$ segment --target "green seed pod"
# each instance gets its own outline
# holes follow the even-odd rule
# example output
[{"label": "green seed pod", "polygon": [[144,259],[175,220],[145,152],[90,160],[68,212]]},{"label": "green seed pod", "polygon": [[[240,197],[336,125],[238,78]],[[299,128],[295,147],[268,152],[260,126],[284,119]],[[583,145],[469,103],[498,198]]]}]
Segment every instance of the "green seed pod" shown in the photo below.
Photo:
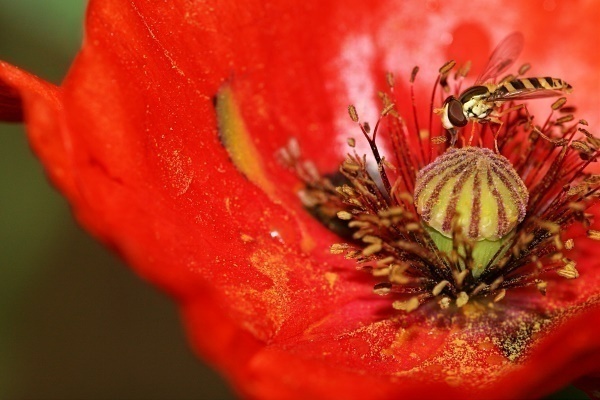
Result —
[{"label": "green seed pod", "polygon": [[423,221],[445,236],[451,237],[452,229],[452,222],[456,217],[465,235],[474,240],[497,240],[503,237],[524,219],[528,200],[528,191],[521,179],[506,158],[486,148],[468,147],[460,149],[452,148],[417,173],[415,192],[415,205]]},{"label": "green seed pod", "polygon": [[[503,240],[525,217],[529,194],[522,180],[507,159],[487,148],[466,147],[464,148],[452,148],[417,173],[415,191],[415,205],[421,218],[430,229],[432,237],[440,250],[447,251],[452,248],[453,225],[460,227],[463,235],[475,242],[474,257],[477,265],[482,269],[501,246]],[[477,275],[482,271],[473,271]]]}]

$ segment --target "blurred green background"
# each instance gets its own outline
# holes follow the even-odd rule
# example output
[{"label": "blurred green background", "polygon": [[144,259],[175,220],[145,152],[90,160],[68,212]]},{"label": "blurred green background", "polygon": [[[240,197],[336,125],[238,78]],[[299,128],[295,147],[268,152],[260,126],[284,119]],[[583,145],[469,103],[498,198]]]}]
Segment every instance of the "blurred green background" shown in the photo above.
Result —
[{"label": "blurred green background", "polygon": [[[29,149],[22,126],[0,124],[0,399],[124,399],[234,399],[233,395],[219,376],[195,358],[187,346],[176,309],[168,299],[140,280],[113,255],[104,249],[79,228],[71,216],[67,204],[47,182],[41,167]],[[0,0],[0,57],[57,84],[62,80],[81,42],[85,0]],[[571,388],[549,397],[553,399],[587,398],[575,389]]]},{"label": "blurred green background", "polygon": [[[29,149],[22,126],[0,124],[0,399],[101,399],[232,399],[232,395],[219,376],[195,358],[187,346],[176,309],[167,298],[139,279],[113,255],[104,249],[77,226],[64,199],[48,184],[41,167]],[[0,0],[0,57],[57,84],[62,80],[81,42],[85,0]]]}]

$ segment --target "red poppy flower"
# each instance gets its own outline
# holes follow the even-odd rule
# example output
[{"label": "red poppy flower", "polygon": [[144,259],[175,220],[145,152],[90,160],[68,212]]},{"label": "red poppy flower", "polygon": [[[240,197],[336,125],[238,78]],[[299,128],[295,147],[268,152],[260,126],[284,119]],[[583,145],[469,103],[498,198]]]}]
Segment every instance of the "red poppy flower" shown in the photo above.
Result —
[{"label": "red poppy flower", "polygon": [[[462,397],[540,397],[588,373],[599,372],[600,288],[594,245],[581,239],[569,256],[578,261],[579,280],[550,282],[547,297],[526,290],[507,297],[503,316],[460,317],[438,311],[404,313],[392,309],[389,301],[373,295],[371,277],[356,270],[354,263],[329,253],[329,247],[340,239],[308,214],[297,199],[298,180],[279,164],[274,154],[294,137],[320,171],[335,171],[346,150],[344,144],[352,126],[345,109],[352,102],[366,119],[376,117],[376,93],[385,83],[385,70],[396,73],[399,93],[409,93],[407,79],[414,65],[422,66],[415,86],[420,117],[428,118],[430,93],[440,66],[449,59],[473,60],[473,70],[481,69],[494,45],[509,32],[520,29],[527,40],[523,58],[532,62],[534,74],[564,77],[576,88],[569,100],[594,129],[599,126],[600,93],[598,39],[599,5],[594,2],[516,1],[462,3],[455,1],[400,2],[316,1],[269,3],[262,1],[200,3],[187,1],[152,2],[92,1],[88,11],[85,44],[60,88],[0,62],[0,118],[26,121],[32,146],[44,164],[51,179],[68,198],[79,221],[97,237],[116,249],[140,275],[169,292],[181,306],[192,342],[198,352],[223,372],[242,395],[259,398],[405,398],[431,396]],[[410,113],[411,99],[407,94],[397,107]],[[221,116],[218,127],[215,100]]]}]

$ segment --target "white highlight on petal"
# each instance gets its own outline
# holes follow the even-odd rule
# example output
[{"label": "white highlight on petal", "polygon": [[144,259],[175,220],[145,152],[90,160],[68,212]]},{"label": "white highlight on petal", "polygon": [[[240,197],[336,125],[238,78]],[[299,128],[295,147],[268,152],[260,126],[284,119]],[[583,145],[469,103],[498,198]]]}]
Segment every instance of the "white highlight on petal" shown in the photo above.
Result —
[{"label": "white highlight on petal", "polygon": [[[375,47],[372,36],[366,34],[347,37],[337,63],[342,86],[346,89],[347,93],[346,99],[349,99],[349,104],[339,104],[340,109],[346,110],[348,105],[354,104],[361,122],[368,122],[373,125],[377,119],[379,111],[379,105],[375,102],[377,89],[374,85],[371,69],[374,61]],[[341,149],[341,154],[348,153],[347,138],[353,136],[356,140],[355,148],[358,154],[370,154],[370,148],[359,129],[346,112],[339,113],[335,122],[336,129],[340,132],[347,132],[347,135],[338,135],[338,145]]]}]

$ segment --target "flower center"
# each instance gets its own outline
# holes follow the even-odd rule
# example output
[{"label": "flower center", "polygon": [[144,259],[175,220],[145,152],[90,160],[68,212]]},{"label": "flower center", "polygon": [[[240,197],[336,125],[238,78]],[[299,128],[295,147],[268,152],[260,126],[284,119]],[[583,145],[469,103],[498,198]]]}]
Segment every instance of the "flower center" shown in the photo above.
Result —
[{"label": "flower center", "polygon": [[[583,120],[570,124],[574,119],[562,98],[555,102],[543,126],[536,126],[526,106],[509,103],[501,113],[492,102],[493,114],[467,114],[470,126],[445,129],[439,119],[426,130],[420,129],[417,110],[413,111],[415,131],[411,131],[395,106],[393,77],[388,75],[389,92],[379,94],[383,104],[381,113],[373,131],[368,123],[360,121],[354,106],[349,107],[350,118],[356,123],[371,150],[373,161],[355,151],[355,138],[347,140],[351,150],[336,173],[325,177],[318,174],[312,163],[303,159],[297,142],[293,140],[280,153],[280,158],[306,185],[299,195],[306,208],[329,228],[337,232],[346,242],[331,246],[331,252],[354,260],[379,281],[373,286],[376,294],[394,297],[393,308],[409,312],[434,299],[442,309],[459,309],[474,298],[491,305],[503,299],[509,289],[532,286],[545,295],[549,273],[570,279],[579,277],[575,262],[565,254],[574,247],[574,239],[563,239],[572,223],[582,223],[590,238],[600,240],[600,232],[590,230],[591,220],[585,210],[594,204],[600,191],[600,177],[585,171],[600,155],[600,140],[587,131]],[[378,133],[386,135],[392,149],[389,160],[381,154],[376,142]],[[449,90],[448,75],[454,64],[449,62],[441,68],[438,83]],[[499,89],[486,91],[486,96],[499,96]],[[416,67],[411,77],[412,86],[418,71]],[[461,69],[455,79],[465,78]],[[463,133],[469,131],[471,135],[467,141]],[[416,104],[411,85],[412,104]]]},{"label": "flower center", "polygon": [[[452,236],[458,230],[469,239],[474,241],[472,254],[475,265],[472,272],[474,276],[479,276],[483,269],[498,252],[502,250],[506,236],[525,218],[528,199],[528,191],[522,180],[507,159],[486,148],[472,147],[459,148],[451,148],[417,173],[414,194],[416,210],[427,227],[431,238],[439,249],[447,254],[451,253],[453,246]],[[465,248],[458,249],[465,255]]]}]

